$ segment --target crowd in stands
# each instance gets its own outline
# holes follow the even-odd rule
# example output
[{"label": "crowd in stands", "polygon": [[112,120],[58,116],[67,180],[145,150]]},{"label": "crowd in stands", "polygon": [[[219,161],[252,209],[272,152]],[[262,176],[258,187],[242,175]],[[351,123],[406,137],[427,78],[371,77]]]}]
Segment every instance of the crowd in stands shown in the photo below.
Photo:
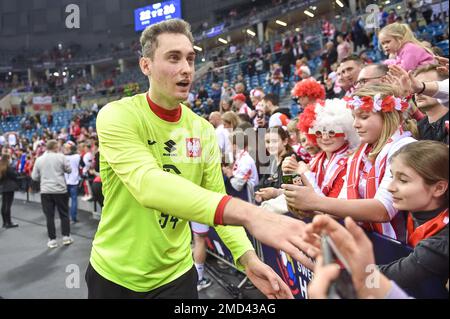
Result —
[{"label": "crowd in stands", "polygon": [[[274,213],[282,214],[290,212],[300,219],[316,217],[310,227],[308,241],[321,253],[316,237],[326,232],[340,245],[345,256],[351,258],[356,253],[347,250],[336,234],[340,232],[352,240],[364,242],[364,236],[356,230],[353,219],[366,229],[400,241],[414,248],[411,255],[381,267],[379,272],[388,278],[388,288],[381,296],[391,296],[393,287],[413,292],[417,285],[431,278],[438,278],[435,289],[443,289],[448,282],[448,58],[448,27],[442,29],[439,24],[449,25],[446,16],[432,17],[427,7],[420,13],[411,3],[403,17],[393,12],[380,11],[380,32],[367,32],[361,18],[344,18],[338,27],[325,19],[321,28],[326,41],[322,50],[316,50],[308,45],[306,33],[286,32],[281,39],[246,48],[233,45],[213,58],[214,68],[198,81],[185,105],[214,125],[223,160],[223,175],[228,193],[261,206]],[[52,115],[22,115],[17,132],[9,131],[0,137],[1,154],[6,155],[18,173],[30,176],[35,160],[44,152],[46,140],[55,139],[68,156],[78,153],[82,159],[79,166],[80,176],[88,181],[84,187],[87,198],[91,197],[94,180],[99,174],[98,143],[95,126],[90,124],[97,111],[77,111],[65,126],[52,131]],[[360,267],[375,262],[370,258],[350,265],[354,273],[361,273]],[[140,90],[139,85],[129,83],[120,94],[132,95]],[[364,274],[353,280],[360,297],[371,296],[357,284],[365,279]],[[346,228],[325,218],[322,213],[346,220]],[[324,280],[327,271],[319,261],[317,280]],[[421,38],[429,28],[439,31],[430,38]],[[435,45],[447,39],[447,52]],[[3,112],[2,123],[10,121],[11,115]],[[29,139],[20,132],[37,131]],[[322,296],[320,290],[314,286],[315,296]],[[331,276],[337,276],[337,269],[330,269]]]},{"label": "crowd in stands", "polygon": [[[268,62],[268,75],[262,82],[252,62],[266,59],[260,48],[251,53],[251,58],[244,68],[232,67],[229,78],[226,73],[222,78],[214,74],[201,84],[196,94],[192,94],[188,104],[194,111],[208,119],[215,128],[224,159],[223,172],[228,193],[256,203],[275,213],[290,212],[302,219],[325,213],[338,218],[351,218],[366,229],[400,241],[414,248],[410,255],[386,265],[380,265],[380,276],[386,276],[388,289],[383,290],[383,297],[406,297],[402,289],[414,294],[422,283],[435,279],[433,291],[447,291],[448,285],[448,170],[443,167],[448,164],[448,57],[448,53],[434,46],[448,36],[440,34],[428,42],[419,37],[418,15],[410,5],[405,17],[388,18],[379,33],[356,39],[354,34],[332,33],[321,56],[322,63],[315,72],[310,72],[308,62],[303,55],[292,58],[297,43],[288,38],[283,39],[281,53]],[[299,109],[300,116],[292,115],[293,106],[280,107],[280,98],[286,97],[279,90],[282,84]],[[328,221],[322,222],[315,230],[316,236],[325,231],[347,232]],[[347,221],[348,231],[354,231],[352,221]],[[360,292],[360,297],[370,297],[366,292]],[[368,54],[368,49],[381,52]],[[370,47],[373,42],[379,43],[377,47]],[[264,137],[258,139],[261,128]],[[283,68],[284,57],[289,61]],[[316,240],[310,239],[318,247]]]}]

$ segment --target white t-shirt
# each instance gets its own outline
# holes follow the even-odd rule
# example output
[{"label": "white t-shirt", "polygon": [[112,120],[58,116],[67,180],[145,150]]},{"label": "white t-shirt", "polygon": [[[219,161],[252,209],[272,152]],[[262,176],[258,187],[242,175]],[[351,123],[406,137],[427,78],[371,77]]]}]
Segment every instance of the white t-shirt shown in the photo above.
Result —
[{"label": "white t-shirt", "polygon": [[86,174],[91,167],[92,163],[93,157],[91,152],[87,152],[83,157],[83,161],[85,165],[83,168],[83,174]]},{"label": "white t-shirt", "polygon": [[11,133],[11,134],[8,135],[8,144],[11,146],[15,146],[17,142],[17,140],[16,135]]},{"label": "white t-shirt", "polygon": [[81,157],[79,154],[75,154],[71,155],[66,155],[66,158],[69,162],[71,169],[71,173],[69,174],[65,173],[65,178],[67,186],[68,185],[78,185],[79,181],[79,168]]},{"label": "white t-shirt", "polygon": [[5,137],[2,135],[0,135],[0,145],[4,145],[6,141]]},{"label": "white t-shirt", "polygon": [[245,183],[250,183],[254,188],[259,182],[259,178],[255,162],[252,158],[247,151],[241,151],[237,156],[236,160],[233,166],[233,178],[230,180],[231,184],[236,190],[240,191]]},{"label": "white t-shirt", "polygon": [[226,130],[222,124],[215,129],[218,143],[222,154],[226,154],[226,152],[230,150],[229,133],[229,132],[227,129]]}]

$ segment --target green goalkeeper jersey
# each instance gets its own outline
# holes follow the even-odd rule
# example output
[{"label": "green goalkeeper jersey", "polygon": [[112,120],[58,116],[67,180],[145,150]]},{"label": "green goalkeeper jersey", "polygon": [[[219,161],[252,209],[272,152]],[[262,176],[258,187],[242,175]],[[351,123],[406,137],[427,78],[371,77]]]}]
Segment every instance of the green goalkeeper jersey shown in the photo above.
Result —
[{"label": "green goalkeeper jersey", "polygon": [[[191,269],[193,265],[189,220],[213,226],[216,210],[226,194],[220,164],[221,157],[213,126],[181,104],[181,115],[176,122],[164,120],[151,109],[146,93],[109,103],[102,108],[97,117],[97,130],[99,141],[101,175],[105,200],[101,218],[93,243],[90,260],[93,267],[102,277],[136,292],[147,292],[173,281]],[[232,253],[235,261],[247,251],[253,248],[243,228],[232,226],[216,226],[216,231]]]}]

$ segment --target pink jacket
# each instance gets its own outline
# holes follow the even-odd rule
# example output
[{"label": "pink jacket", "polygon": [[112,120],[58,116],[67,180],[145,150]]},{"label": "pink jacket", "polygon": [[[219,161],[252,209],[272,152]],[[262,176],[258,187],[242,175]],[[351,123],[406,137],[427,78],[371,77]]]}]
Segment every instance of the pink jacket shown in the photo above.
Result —
[{"label": "pink jacket", "polygon": [[423,48],[411,42],[406,42],[401,48],[397,54],[397,57],[394,59],[389,59],[384,61],[385,64],[390,65],[398,65],[407,71],[414,70],[418,67],[423,65],[435,63],[434,56]]}]

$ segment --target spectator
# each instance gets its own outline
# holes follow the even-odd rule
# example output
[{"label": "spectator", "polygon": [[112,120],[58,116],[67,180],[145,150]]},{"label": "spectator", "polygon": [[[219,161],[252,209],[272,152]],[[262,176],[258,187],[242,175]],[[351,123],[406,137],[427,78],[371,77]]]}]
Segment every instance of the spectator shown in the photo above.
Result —
[{"label": "spectator", "polygon": [[338,44],[337,49],[337,53],[338,57],[337,58],[337,62],[339,63],[345,58],[351,55],[352,54],[352,50],[350,44],[344,39],[343,35],[338,35],[337,38],[337,42]]},{"label": "spectator", "polygon": [[310,104],[304,111],[299,118],[299,130],[305,134],[312,144],[317,145],[321,150],[308,165],[310,166],[302,165],[293,158],[286,158],[282,166],[283,172],[295,172],[299,174],[305,173],[306,176],[313,185],[317,193],[329,197],[338,197],[343,186],[347,168],[347,160],[350,153],[360,145],[360,140],[352,125],[353,123],[353,117],[350,110],[346,106],[346,102],[338,99],[328,100],[323,103]]},{"label": "spectator", "polygon": [[413,70],[422,65],[435,63],[434,55],[431,49],[427,48],[419,41],[416,38],[407,24],[398,23],[394,23],[383,28],[380,32],[379,37],[381,45],[386,54],[395,56],[395,58],[387,60],[383,63],[398,65],[407,71]]},{"label": "spectator", "polygon": [[70,214],[71,220],[74,224],[78,222],[77,216],[78,200],[78,187],[80,180],[79,176],[81,156],[77,153],[77,149],[76,144],[70,141],[64,145],[64,151],[66,158],[70,165],[71,169],[71,173],[65,173],[65,178],[69,195],[71,201],[70,210]]},{"label": "spectator", "polygon": [[41,198],[42,208],[47,220],[47,230],[49,238],[47,245],[50,248],[55,248],[59,245],[56,240],[56,234],[54,221],[55,205],[58,210],[61,222],[61,231],[63,236],[62,245],[69,245],[74,242],[70,235],[70,222],[68,212],[68,196],[64,173],[71,173],[71,167],[64,155],[58,152],[58,145],[56,140],[49,140],[46,145],[47,150],[45,154],[37,159],[32,172],[32,179],[36,181],[40,181]]},{"label": "spectator", "polygon": [[284,81],[285,82],[289,83],[291,74],[291,66],[295,63],[295,59],[292,50],[291,46],[288,44],[284,46],[282,53],[279,59],[279,63],[281,66],[281,72],[283,73]]},{"label": "spectator", "polygon": [[213,126],[215,129],[216,134],[219,147],[223,156],[225,155],[227,151],[231,150],[229,143],[229,132],[226,128],[225,130],[223,123],[222,125],[222,121],[221,114],[218,112],[212,112],[209,116],[209,121]]},{"label": "spectator", "polygon": [[[440,100],[435,98],[430,97],[423,94],[416,94],[415,98],[418,108],[426,114],[426,116],[418,122],[418,126],[420,139],[427,140],[434,140],[449,144],[449,135],[448,128],[445,127],[445,122],[449,120],[449,108],[442,105]],[[419,68],[413,73],[416,80],[421,82],[428,81],[441,81],[446,78],[436,70],[440,65],[428,65]]]},{"label": "spectator", "polygon": [[385,77],[389,70],[387,66],[383,64],[371,64],[363,67],[359,73],[357,80],[355,84],[355,88],[358,89],[366,85],[381,83],[383,78]]},{"label": "spectator", "polygon": [[18,224],[12,222],[11,217],[11,209],[14,199],[14,192],[19,189],[19,184],[18,176],[16,172],[10,165],[9,159],[10,159],[9,155],[3,154],[0,161],[0,190],[2,194],[2,206],[1,210],[3,223],[3,228],[13,228],[18,227]]},{"label": "spectator", "polygon": [[224,166],[222,170],[225,177],[225,183],[231,187],[237,192],[241,192],[245,188],[245,197],[249,202],[253,202],[254,194],[254,187],[258,184],[259,180],[255,162],[248,152],[248,136],[241,130],[235,130],[230,136],[230,143],[232,147],[234,162],[232,166]]},{"label": "spectator", "polygon": [[245,84],[242,82],[244,81],[241,75],[238,75],[238,81],[235,85],[235,93],[238,94],[243,94],[245,97],[245,102],[249,107],[251,109],[254,107],[251,100],[250,95],[246,88]]},{"label": "spectator", "polygon": [[260,171],[261,176],[259,184],[256,188],[255,199],[258,202],[276,197],[282,194],[280,187],[282,183],[282,163],[285,158],[290,156],[295,153],[289,143],[289,133],[281,127],[273,127],[266,132],[265,139],[265,143],[267,151],[271,156],[268,169],[266,166],[267,173]]},{"label": "spectator", "polygon": [[277,97],[273,94],[268,94],[263,98],[264,108],[269,116],[270,116],[268,126],[268,128],[276,127],[277,126],[286,127],[290,120],[291,115],[288,108],[279,108],[279,101]]},{"label": "spectator", "polygon": [[[317,245],[317,236],[328,235],[334,243],[344,259],[348,261],[349,271],[352,277],[352,282],[356,291],[357,297],[361,299],[371,299],[375,298],[380,299],[405,299],[410,297],[393,281],[391,281],[377,269],[372,272],[367,272],[368,266],[375,264],[375,260],[372,243],[362,229],[349,217],[345,218],[345,227],[331,217],[326,215],[319,215],[314,217],[312,223],[308,224],[306,228],[306,232],[305,241],[311,244],[312,247],[308,250],[311,255],[316,257],[316,264],[314,268],[315,277],[308,285],[308,294],[313,299],[320,299],[327,298],[330,284],[338,277],[341,267],[336,264],[323,265],[323,253]],[[368,280],[376,277],[380,279],[379,285],[367,285]]]},{"label": "spectator", "polygon": [[[392,224],[402,217],[394,207],[392,197],[387,190],[387,186],[391,180],[389,172],[389,158],[397,150],[405,145],[416,141],[411,136],[407,123],[403,123],[402,113],[407,110],[408,104],[400,99],[393,96],[394,91],[390,86],[378,84],[365,87],[355,92],[353,98],[348,100],[348,106],[353,109],[355,119],[353,125],[361,139],[361,144],[349,160],[346,182],[339,197],[345,199],[339,199],[319,196],[315,193],[314,189],[306,179],[302,178],[304,186],[308,183],[309,187],[299,187],[292,185],[283,185],[289,206],[301,211],[320,211],[342,217],[349,216],[358,220],[366,222],[365,227],[392,238],[401,240],[400,236],[401,230],[393,227]],[[361,188],[362,183],[366,186]]]},{"label": "spectator", "polygon": [[271,93],[272,93],[278,97],[280,97],[281,87],[282,82],[283,84],[284,75],[283,75],[281,67],[276,63],[275,62],[272,66],[271,74],[267,75],[269,76],[269,81],[271,88]]},{"label": "spectator", "polygon": [[332,41],[330,41],[326,43],[325,47],[325,51],[323,55],[322,56],[323,62],[323,66],[329,73],[331,70],[331,65],[337,62],[338,57],[338,53]]},{"label": "spectator", "polygon": [[251,115],[253,115],[253,111],[246,103],[246,98],[244,94],[240,93],[238,94],[236,94],[233,98],[234,103],[233,104],[236,111],[241,114],[246,114],[252,117]]},{"label": "spectator", "polygon": [[315,104],[317,101],[325,99],[325,90],[323,86],[314,79],[307,79],[296,83],[294,87],[291,92],[291,96],[295,99],[301,108],[305,108],[309,104]]},{"label": "spectator", "polygon": [[337,81],[339,85],[343,90],[346,96],[350,96],[353,92],[360,72],[363,66],[362,61],[356,55],[352,55],[343,59],[338,68],[337,73]]},{"label": "spectator", "polygon": [[380,271],[389,278],[397,283],[402,288],[410,291],[419,290],[418,286],[431,279],[437,278],[438,282],[433,285],[433,290],[449,294],[445,287],[448,277],[449,265],[448,198],[448,185],[449,153],[448,146],[442,143],[433,141],[420,141],[406,145],[391,156],[391,169],[393,178],[388,188],[394,199],[393,205],[397,210],[408,212],[407,223],[407,244],[415,249],[410,255],[386,265],[380,266]]}]

